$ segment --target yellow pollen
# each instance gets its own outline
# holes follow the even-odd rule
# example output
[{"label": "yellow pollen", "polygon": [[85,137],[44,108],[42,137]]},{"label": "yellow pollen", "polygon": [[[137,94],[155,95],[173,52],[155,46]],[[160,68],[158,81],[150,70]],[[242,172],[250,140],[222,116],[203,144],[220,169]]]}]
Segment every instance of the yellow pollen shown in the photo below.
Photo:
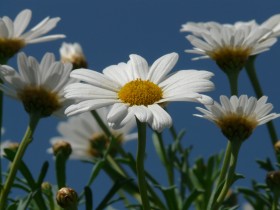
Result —
[{"label": "yellow pollen", "polygon": [[[101,157],[102,157],[104,152],[108,147],[110,143],[110,141],[108,137],[103,133],[94,133],[89,141],[90,141],[90,147],[88,150],[89,155],[96,158]],[[116,141],[114,146],[113,144],[110,151],[111,156],[112,155],[115,155],[117,151],[117,147],[123,142],[123,135],[115,133],[114,135]]]},{"label": "yellow pollen", "polygon": [[0,38],[0,57],[3,58],[8,59],[12,57],[15,54],[21,49],[25,46],[24,40],[18,39]]},{"label": "yellow pollen", "polygon": [[210,52],[209,55],[213,60],[215,60],[218,65],[224,70],[225,69],[242,69],[251,53],[252,48],[237,47],[227,46],[218,49],[213,52]]},{"label": "yellow pollen", "polygon": [[123,101],[124,103],[128,103],[130,106],[137,105],[142,105],[147,106],[153,104],[163,98],[162,97],[163,93],[160,87],[153,83],[147,80],[145,80],[137,79],[126,84],[122,87],[118,93],[118,95],[119,99]]},{"label": "yellow pollen", "polygon": [[251,117],[247,117],[234,114],[230,115],[227,115],[227,116],[220,119],[216,122],[217,124],[221,129],[223,133],[229,140],[236,139],[236,138],[243,141],[249,137],[252,133],[255,128],[258,124],[257,120],[255,118]]},{"label": "yellow pollen", "polygon": [[46,117],[50,115],[54,112],[61,108],[61,104],[59,100],[59,96],[54,92],[52,92],[43,87],[39,86],[27,86],[21,90],[18,94],[19,99],[21,100],[23,104],[26,111],[33,114],[35,113],[40,115],[42,117]]}]

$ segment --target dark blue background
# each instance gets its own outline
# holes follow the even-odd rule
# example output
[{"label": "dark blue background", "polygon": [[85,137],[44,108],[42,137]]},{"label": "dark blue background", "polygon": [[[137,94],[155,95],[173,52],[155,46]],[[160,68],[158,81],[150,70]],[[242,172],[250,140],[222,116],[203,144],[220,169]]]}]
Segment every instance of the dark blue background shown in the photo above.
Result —
[{"label": "dark blue background", "polygon": [[[192,47],[184,37],[188,34],[179,32],[181,25],[188,21],[217,21],[223,23],[233,23],[237,21],[247,21],[253,19],[260,23],[275,14],[280,13],[280,2],[272,0],[257,0],[253,1],[245,0],[226,1],[222,0],[194,0],[190,1],[176,0],[93,0],[68,1],[56,0],[41,1],[33,0],[0,0],[0,16],[7,15],[13,19],[22,9],[29,8],[34,12],[30,26],[34,25],[47,16],[54,17],[61,17],[61,21],[51,34],[62,33],[66,35],[66,39],[31,45],[22,50],[40,60],[46,51],[56,53],[56,58],[59,59],[58,51],[63,41],[70,42],[79,42],[82,46],[89,64],[89,68],[99,71],[109,65],[127,61],[129,54],[136,53],[146,58],[150,64],[159,57],[167,53],[174,52],[179,53],[180,57],[174,70],[189,69],[204,69],[216,73],[213,79],[217,90],[207,93],[217,101],[221,94],[229,95],[229,86],[226,77],[211,60],[190,61],[195,55],[184,53],[184,50]],[[191,161],[195,160],[198,156],[207,157],[214,153],[220,152],[226,146],[226,140],[215,125],[205,120],[194,117],[191,114],[198,113],[194,108],[200,104],[179,102],[168,105],[176,130],[184,129],[187,131],[184,141],[186,146],[193,145],[194,147],[191,157]],[[244,174],[247,178],[236,184],[249,186],[251,178],[263,182],[265,174],[254,161],[268,157],[275,161],[269,136],[265,125],[257,128],[249,140],[244,143],[240,153],[237,172]],[[32,143],[26,153],[24,159],[30,166],[34,175],[37,175],[42,163],[46,159],[50,161],[50,169],[46,179],[55,184],[53,158],[45,151],[50,146],[49,139],[58,135],[56,128],[58,121],[55,117],[41,120]],[[273,103],[275,112],[280,112],[279,88],[280,70],[280,43],[276,43],[270,50],[258,56],[256,64],[259,77],[265,94],[269,96],[269,102]],[[4,138],[19,141],[23,135],[27,124],[28,118],[19,102],[6,97],[4,107],[4,126],[6,130]],[[84,164],[77,161],[70,161],[67,168],[68,178],[68,184],[79,192],[85,184],[90,172],[90,165]],[[152,173],[163,185],[167,184],[163,169],[156,155],[150,136],[148,136],[146,169]],[[92,187],[96,202],[104,195],[111,183],[107,177],[102,173]],[[244,70],[240,75],[240,94],[255,95]],[[125,148],[135,155],[136,142],[126,143]],[[12,58],[8,64],[16,68],[16,59]],[[275,119],[275,125],[278,131],[280,127],[280,119]],[[165,142],[171,142],[167,138]]]}]

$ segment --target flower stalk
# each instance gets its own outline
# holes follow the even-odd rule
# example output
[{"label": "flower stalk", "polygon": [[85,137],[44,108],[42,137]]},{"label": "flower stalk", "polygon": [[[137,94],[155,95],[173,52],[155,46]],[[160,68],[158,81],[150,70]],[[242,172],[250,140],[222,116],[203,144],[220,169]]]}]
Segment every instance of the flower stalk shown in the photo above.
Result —
[{"label": "flower stalk", "polygon": [[136,165],[138,181],[139,189],[141,197],[142,202],[143,210],[150,210],[150,206],[148,197],[147,192],[147,184],[145,179],[144,162],[145,155],[146,139],[146,123],[143,123],[136,119],[137,123],[138,131],[138,143],[137,154]]},{"label": "flower stalk", "polygon": [[[263,96],[263,91],[261,87],[261,85],[257,76],[257,75],[254,63],[257,56],[250,56],[245,66],[246,71],[248,76],[250,80],[257,97],[259,98]],[[277,133],[273,122],[271,121],[266,124],[270,137],[272,145],[273,147],[278,140],[278,138]],[[277,157],[276,151],[274,149],[275,153],[276,157]],[[279,159],[278,162],[280,161]]]},{"label": "flower stalk", "polygon": [[15,157],[13,161],[8,175],[4,185],[1,192],[0,199],[0,210],[4,210],[6,206],[7,198],[15,178],[19,165],[26,150],[28,146],[32,141],[33,135],[35,131],[37,125],[41,117],[35,114],[30,114],[30,118],[29,125],[21,142],[18,149]]}]

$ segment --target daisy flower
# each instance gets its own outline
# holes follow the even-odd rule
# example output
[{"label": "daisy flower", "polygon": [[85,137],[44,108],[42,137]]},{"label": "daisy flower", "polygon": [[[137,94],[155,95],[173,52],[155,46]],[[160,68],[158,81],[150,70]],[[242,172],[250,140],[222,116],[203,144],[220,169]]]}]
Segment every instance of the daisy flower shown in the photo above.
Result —
[{"label": "daisy flower", "polygon": [[83,52],[82,48],[79,43],[67,43],[63,42],[61,47],[59,51],[60,51],[60,54],[62,62],[69,62],[73,64],[73,69],[82,68],[87,68],[87,64],[86,59]]},{"label": "daisy flower", "polygon": [[213,102],[211,98],[198,92],[203,92],[213,90],[214,84],[209,80],[214,74],[208,71],[188,70],[182,70],[170,75],[166,75],[172,70],[178,59],[178,54],[172,53],[163,56],[158,59],[149,67],[147,61],[139,55],[131,54],[129,62],[110,66],[104,69],[102,73],[86,69],[80,69],[72,71],[70,76],[74,78],[79,79],[85,83],[77,83],[67,86],[65,90],[65,97],[79,100],[79,102],[68,107],[65,112],[67,115],[71,115],[97,109],[101,107],[112,106],[107,116],[108,121],[110,126],[116,129],[120,128],[126,124],[130,120],[136,116],[139,121],[149,123],[153,130],[161,132],[163,129],[172,125],[172,120],[168,113],[162,107],[167,103],[173,101],[188,101],[199,102],[209,104]]},{"label": "daisy flower", "polygon": [[64,107],[68,105],[69,101],[64,98],[63,91],[65,85],[78,81],[75,79],[70,79],[69,76],[72,69],[72,64],[68,63],[64,64],[55,60],[54,54],[50,53],[45,54],[40,63],[35,58],[30,56],[28,57],[23,53],[19,53],[17,59],[19,73],[12,67],[5,65],[0,65],[0,76],[4,83],[5,84],[0,84],[0,89],[9,96],[22,101],[26,111],[33,114],[38,114],[42,117],[50,116],[53,112],[58,115],[63,115]]},{"label": "daisy flower", "polygon": [[[86,112],[79,115],[70,117],[66,122],[60,122],[57,128],[61,136],[52,138],[50,141],[53,147],[48,149],[48,153],[53,153],[54,145],[63,141],[68,143],[71,145],[72,151],[70,158],[82,160],[91,161],[95,158],[101,157],[103,153],[102,153],[108,146],[110,141],[106,135],[100,127],[90,112]],[[122,128],[118,130],[109,129],[116,139],[118,145],[128,141],[137,138],[137,133],[130,133],[136,124],[132,121]],[[108,108],[102,108],[97,110],[97,112],[102,120],[106,123],[106,117],[108,113]],[[113,147],[113,152],[116,152]]]},{"label": "daisy flower", "polygon": [[186,37],[194,47],[193,49],[184,52],[197,54],[202,55],[193,59],[198,59],[209,58],[213,59],[223,70],[228,69],[235,69],[239,70],[243,68],[249,56],[258,54],[268,50],[277,40],[276,38],[268,36],[271,32],[271,28],[265,27],[260,27],[254,20],[246,22],[238,22],[234,24],[220,24],[216,22],[196,23],[190,22],[183,25],[181,31],[184,32],[190,32],[193,34]]},{"label": "daisy flower", "polygon": [[50,41],[65,37],[65,35],[59,34],[44,36],[43,35],[47,33],[55,27],[60,18],[56,17],[57,18],[51,18],[47,17],[27,32],[24,32],[26,29],[31,19],[32,13],[30,9],[25,9],[19,13],[13,22],[9,17],[5,16],[0,19],[0,55],[6,58],[10,58],[22,48],[26,45],[36,43]]},{"label": "daisy flower", "polygon": [[270,113],[273,108],[273,104],[267,103],[267,97],[263,96],[258,100],[254,97],[250,97],[249,99],[247,95],[242,95],[238,98],[237,96],[232,96],[229,98],[223,95],[220,98],[221,105],[215,101],[213,105],[206,105],[206,109],[198,107],[196,108],[204,115],[195,114],[195,116],[201,117],[209,120],[215,123],[221,130],[224,135],[230,140],[238,138],[243,141],[248,138],[256,127],[260,125],[264,124],[280,116],[280,114],[274,113]]}]

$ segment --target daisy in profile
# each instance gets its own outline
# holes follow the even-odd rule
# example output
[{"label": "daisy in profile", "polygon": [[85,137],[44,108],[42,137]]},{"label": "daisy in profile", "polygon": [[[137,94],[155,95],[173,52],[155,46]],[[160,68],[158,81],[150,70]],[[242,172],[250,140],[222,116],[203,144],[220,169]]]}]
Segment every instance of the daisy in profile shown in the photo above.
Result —
[{"label": "daisy in profile", "polygon": [[47,52],[39,63],[35,58],[30,56],[28,57],[23,53],[19,53],[17,59],[18,67],[18,71],[7,65],[0,65],[0,76],[4,83],[5,84],[0,84],[0,88],[5,94],[22,102],[26,111],[30,114],[35,114],[41,117],[46,117],[52,114],[63,115],[64,107],[67,106],[67,101],[63,95],[63,90],[66,85],[78,80],[69,78],[70,73],[72,69],[72,64],[68,63],[64,64],[55,60],[54,54]]},{"label": "daisy in profile", "polygon": [[60,18],[56,17],[57,18],[51,18],[47,17],[35,26],[28,31],[25,31],[31,20],[32,13],[30,9],[25,9],[19,13],[13,22],[9,17],[5,16],[0,19],[0,55],[7,59],[11,57],[27,44],[31,44],[36,43],[50,41],[65,37],[65,35],[59,34],[43,36],[47,33],[53,29],[56,25]]},{"label": "daisy in profile", "polygon": [[[90,112],[86,112],[79,115],[70,117],[66,122],[60,122],[57,128],[61,136],[52,138],[50,141],[53,146],[62,141],[69,143],[71,145],[72,151],[70,158],[89,161],[92,161],[96,158],[102,157],[103,153],[108,147],[110,142],[108,138],[96,121]],[[130,133],[135,126],[135,122],[132,121],[122,128],[118,130],[109,129],[112,133],[116,140],[117,146],[130,140],[137,138],[137,133]],[[97,112],[102,120],[106,123],[106,117],[108,113],[108,108],[102,108],[97,110]],[[53,152],[53,148],[49,148],[47,152],[51,153]],[[116,152],[117,148],[113,147],[112,153]]]},{"label": "daisy in profile", "polygon": [[63,42],[61,47],[59,51],[60,51],[61,61],[64,62],[69,62],[73,64],[73,69],[83,68],[87,68],[87,64],[86,59],[81,46],[79,43],[69,43]]},{"label": "daisy in profile", "polygon": [[86,69],[79,69],[72,71],[70,76],[84,82],[68,85],[65,90],[65,97],[80,101],[68,107],[65,112],[67,115],[71,115],[97,109],[103,107],[112,106],[107,116],[108,121],[110,126],[115,129],[119,129],[128,123],[131,119],[135,117],[141,122],[145,122],[151,125],[152,129],[161,132],[163,129],[172,125],[172,120],[170,116],[163,108],[166,103],[173,101],[185,101],[200,102],[206,104],[210,104],[214,101],[209,97],[199,93],[213,90],[214,84],[209,80],[214,74],[208,71],[188,70],[182,70],[170,75],[168,75],[178,60],[178,54],[173,53],[162,56],[158,59],[149,67],[147,61],[139,55],[131,54],[129,62],[110,66],[104,69],[102,73]]},{"label": "daisy in profile", "polygon": [[270,36],[272,28],[269,28],[269,24],[266,24],[267,27],[260,27],[254,20],[246,22],[238,22],[234,24],[220,24],[216,22],[197,23],[191,22],[182,25],[181,32],[190,32],[193,34],[186,37],[194,47],[190,50],[184,52],[202,55],[194,58],[194,60],[199,59],[210,58],[214,60],[221,69],[225,71],[232,70],[241,70],[245,64],[249,56],[256,55],[268,50],[277,40],[274,36]]},{"label": "daisy in profile", "polygon": [[223,95],[220,98],[220,103],[216,102],[212,105],[206,105],[206,109],[198,107],[196,108],[204,115],[194,114],[196,116],[204,118],[213,122],[220,128],[222,132],[229,140],[238,139],[242,141],[246,140],[257,126],[264,124],[276,118],[280,117],[280,114],[274,113],[270,113],[273,108],[273,104],[267,103],[267,98],[268,97],[264,96],[257,100],[255,97],[250,97],[249,99],[247,95],[242,95],[238,98],[237,96],[232,96],[229,98]]}]

